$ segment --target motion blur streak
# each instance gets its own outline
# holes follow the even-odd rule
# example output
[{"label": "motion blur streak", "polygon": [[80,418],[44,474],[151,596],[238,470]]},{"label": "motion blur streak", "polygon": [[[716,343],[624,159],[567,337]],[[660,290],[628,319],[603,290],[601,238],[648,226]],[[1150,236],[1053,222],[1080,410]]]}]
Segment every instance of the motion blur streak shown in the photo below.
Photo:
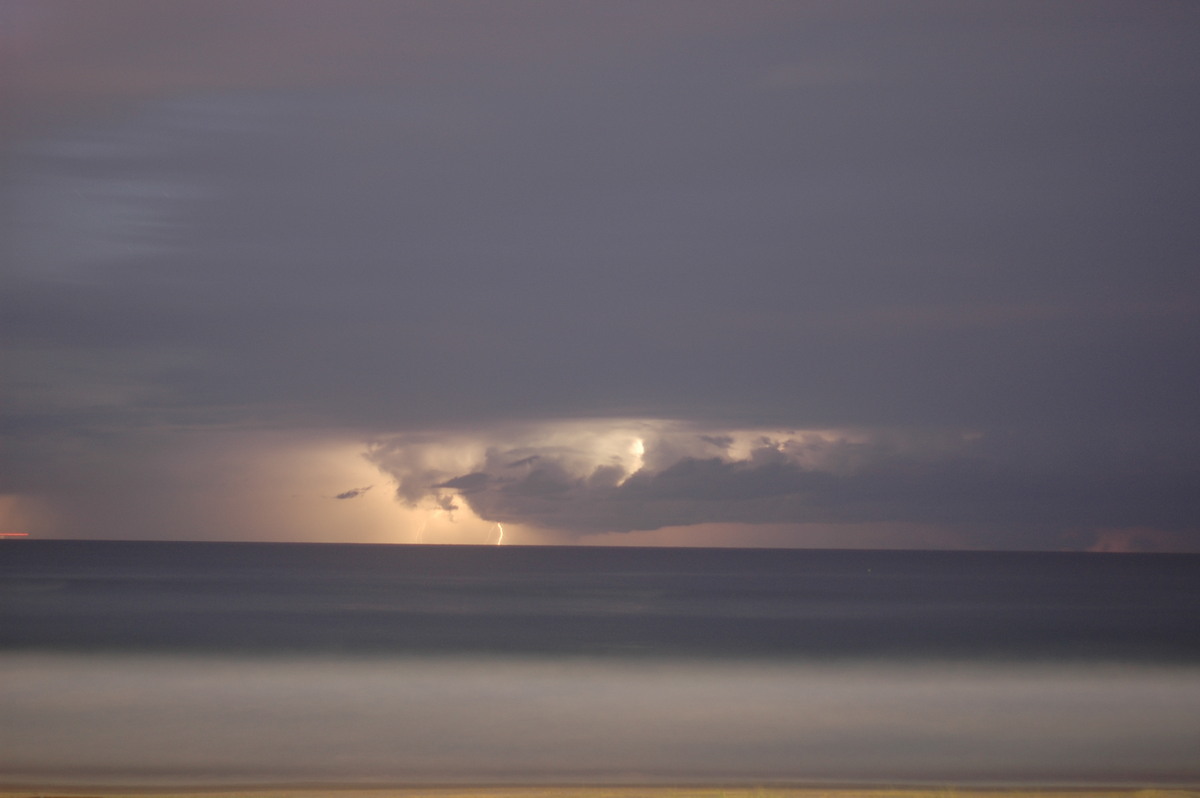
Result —
[{"label": "motion blur streak", "polygon": [[6,782],[102,783],[107,772],[146,786],[182,774],[200,784],[269,780],[335,783],[585,781],[596,776],[634,781],[730,779],[835,781],[951,781],[1163,783],[1195,781],[1200,772],[1195,755],[1200,738],[1200,679],[1195,667],[1078,665],[1005,667],[927,662],[921,664],[710,663],[661,660],[636,662],[426,657],[292,659],[118,655],[80,659],[71,655],[0,654],[0,701],[6,708],[0,739]]}]

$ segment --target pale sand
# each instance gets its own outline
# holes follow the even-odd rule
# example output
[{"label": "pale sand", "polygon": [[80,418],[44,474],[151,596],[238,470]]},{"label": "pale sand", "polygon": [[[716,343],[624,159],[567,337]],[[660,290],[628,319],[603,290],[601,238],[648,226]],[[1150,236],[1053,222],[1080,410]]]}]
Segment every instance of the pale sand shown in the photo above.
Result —
[{"label": "pale sand", "polygon": [[540,787],[440,787],[348,790],[298,789],[283,790],[233,789],[219,791],[113,792],[92,790],[0,791],[0,798],[1200,798],[1200,790],[1167,788],[1161,789],[970,789],[948,788],[905,789],[873,789],[758,787],[681,787],[646,786],[580,787],[576,786]]}]

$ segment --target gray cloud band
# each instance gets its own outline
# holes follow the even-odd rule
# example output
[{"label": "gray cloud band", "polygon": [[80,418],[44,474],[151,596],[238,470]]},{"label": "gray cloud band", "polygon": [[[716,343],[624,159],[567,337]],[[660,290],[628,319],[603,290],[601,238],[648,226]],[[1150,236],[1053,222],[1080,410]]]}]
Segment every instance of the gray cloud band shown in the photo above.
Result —
[{"label": "gray cloud band", "polygon": [[[611,439],[607,455],[594,439],[540,446],[526,442],[478,441],[478,458],[454,472],[435,467],[437,443],[399,438],[375,446],[369,457],[398,481],[398,496],[410,504],[432,500],[447,510],[457,497],[483,520],[518,523],[575,534],[644,530],[709,523],[861,523],[878,522],[973,525],[982,543],[991,533],[1011,537],[1022,529],[1063,531],[1111,526],[1149,526],[1182,531],[1196,515],[1197,501],[1176,473],[1164,473],[1151,464],[1116,461],[1086,463],[1080,454],[1073,468],[1046,473],[1034,462],[1025,462],[981,436],[959,433],[900,434],[888,431],[833,431],[780,433],[645,429],[622,454]],[[1125,473],[1127,478],[1115,484],[1112,473]]]}]

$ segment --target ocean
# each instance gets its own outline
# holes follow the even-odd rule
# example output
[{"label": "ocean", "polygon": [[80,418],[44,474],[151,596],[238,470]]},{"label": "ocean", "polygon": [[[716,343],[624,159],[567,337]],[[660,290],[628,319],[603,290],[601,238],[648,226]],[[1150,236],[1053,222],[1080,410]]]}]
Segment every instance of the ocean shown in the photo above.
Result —
[{"label": "ocean", "polygon": [[1129,554],[42,541],[0,541],[0,787],[467,784],[602,783],[952,785],[1200,785],[1200,555]]}]

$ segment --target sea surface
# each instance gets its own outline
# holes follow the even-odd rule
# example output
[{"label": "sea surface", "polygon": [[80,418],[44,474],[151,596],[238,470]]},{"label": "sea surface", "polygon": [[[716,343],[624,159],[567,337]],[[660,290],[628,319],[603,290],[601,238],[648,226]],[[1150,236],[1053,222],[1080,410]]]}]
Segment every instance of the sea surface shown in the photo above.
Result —
[{"label": "sea surface", "polygon": [[1198,555],[107,542],[0,540],[0,786],[157,786],[592,783],[1200,785],[1200,559]]}]

